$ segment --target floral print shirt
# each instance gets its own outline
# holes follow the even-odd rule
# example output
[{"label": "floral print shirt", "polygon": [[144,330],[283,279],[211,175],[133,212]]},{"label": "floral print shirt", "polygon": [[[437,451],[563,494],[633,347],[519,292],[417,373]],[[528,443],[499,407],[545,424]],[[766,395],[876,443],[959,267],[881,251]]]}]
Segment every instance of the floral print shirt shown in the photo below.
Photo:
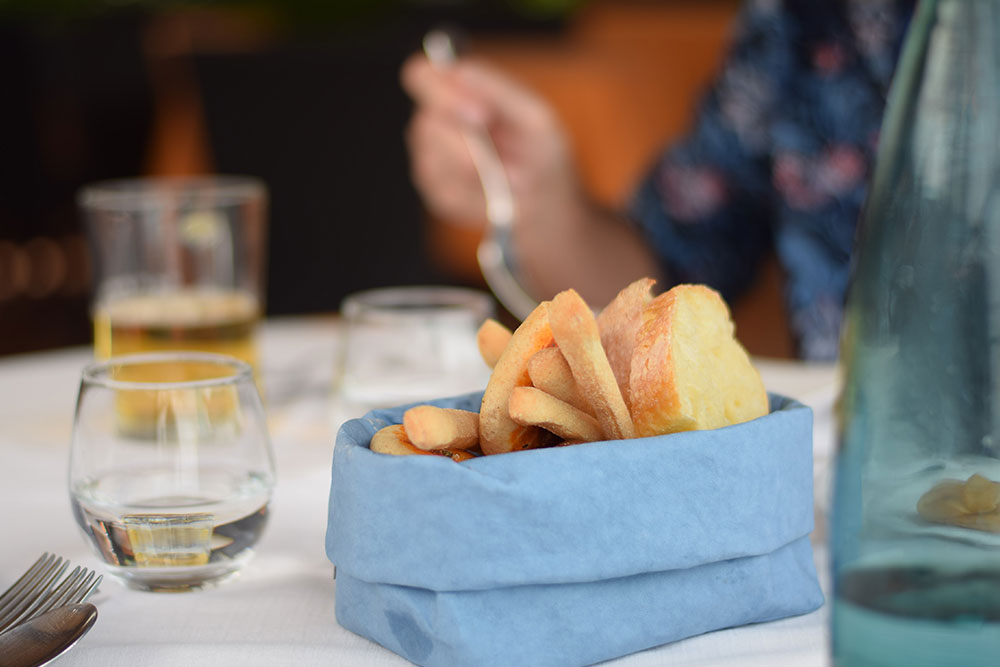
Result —
[{"label": "floral print shirt", "polygon": [[664,152],[630,202],[630,213],[658,254],[672,282],[703,282],[716,288],[728,299],[734,299],[751,283],[761,259],[773,248],[786,275],[785,299],[800,357],[811,359],[835,359],[856,224],[865,195],[891,76],[915,0],[749,0],[741,12],[727,60],[705,98],[690,135]]}]

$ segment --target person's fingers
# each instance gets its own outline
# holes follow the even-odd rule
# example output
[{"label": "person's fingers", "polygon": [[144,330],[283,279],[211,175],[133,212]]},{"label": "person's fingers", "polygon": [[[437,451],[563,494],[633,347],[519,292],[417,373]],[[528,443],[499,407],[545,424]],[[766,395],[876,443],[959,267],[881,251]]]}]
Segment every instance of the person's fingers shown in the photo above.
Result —
[{"label": "person's fingers", "polygon": [[[407,138],[411,159],[411,175],[427,206],[443,217],[481,218],[485,209],[481,185],[462,133],[472,129],[488,129],[503,162],[512,188],[519,198],[536,191],[560,190],[565,181],[573,180],[570,153],[565,134],[553,110],[542,98],[501,71],[485,63],[463,59],[445,68],[435,67],[422,55],[414,55],[405,62],[400,73],[401,83],[416,103]],[[472,116],[483,116],[483,122],[476,122]]]},{"label": "person's fingers", "polygon": [[450,120],[437,114],[426,112],[418,112],[413,116],[407,129],[406,140],[412,156],[414,166],[422,175],[431,174],[435,178],[460,178],[465,174],[473,173],[474,165],[461,133]]},{"label": "person's fingers", "polygon": [[454,65],[455,88],[464,88],[469,99],[476,100],[482,109],[489,113],[489,122],[503,125],[529,132],[546,131],[555,124],[555,113],[546,101],[527,87],[499,70],[484,63],[470,59],[460,61]]},{"label": "person's fingers", "polygon": [[453,67],[443,68],[432,65],[423,54],[413,54],[405,61],[400,71],[400,82],[405,92],[413,99],[417,106],[441,114],[449,115],[467,124],[483,125],[487,122],[489,114],[478,97],[471,89],[458,81],[456,72]]},{"label": "person's fingers", "polygon": [[453,116],[464,123],[482,126],[506,125],[516,131],[536,132],[548,130],[555,122],[555,115],[548,103],[527,87],[500,70],[486,63],[472,59],[461,59],[452,65],[444,68],[433,65],[422,54],[414,54],[405,61],[400,72],[401,85],[419,106]]},{"label": "person's fingers", "polygon": [[415,113],[406,131],[406,140],[410,153],[411,178],[429,208],[437,214],[449,218],[474,219],[483,216],[485,209],[485,203],[476,171],[463,137],[453,121],[441,115],[424,111]]}]

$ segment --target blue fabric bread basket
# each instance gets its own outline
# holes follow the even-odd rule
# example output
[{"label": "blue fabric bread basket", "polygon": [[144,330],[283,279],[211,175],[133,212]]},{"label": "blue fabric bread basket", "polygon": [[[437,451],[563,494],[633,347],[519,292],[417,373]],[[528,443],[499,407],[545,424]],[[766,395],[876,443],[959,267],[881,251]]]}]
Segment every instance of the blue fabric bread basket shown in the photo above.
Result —
[{"label": "blue fabric bread basket", "polygon": [[[405,407],[373,411],[340,427],[334,451],[326,550],[336,569],[336,621],[417,664],[432,666],[587,665],[709,631],[806,613],[822,605],[809,537],[813,527],[812,410],[792,400],[772,394],[770,415],[724,429],[502,454],[458,463],[444,457],[381,455],[367,449],[372,435],[383,426],[401,422]],[[478,410],[481,393],[432,402],[441,406]]]}]

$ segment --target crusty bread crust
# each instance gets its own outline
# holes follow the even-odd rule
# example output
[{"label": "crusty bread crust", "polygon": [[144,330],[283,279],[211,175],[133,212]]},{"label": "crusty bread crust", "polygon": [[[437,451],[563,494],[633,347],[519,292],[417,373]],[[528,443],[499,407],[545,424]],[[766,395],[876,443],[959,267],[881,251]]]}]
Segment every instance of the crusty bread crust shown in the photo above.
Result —
[{"label": "crusty bread crust", "polygon": [[618,385],[627,405],[630,403],[629,382],[631,371],[631,362],[638,330],[642,322],[642,310],[653,298],[652,289],[656,281],[650,278],[643,278],[632,283],[623,289],[618,294],[602,311],[597,318],[601,341]]}]

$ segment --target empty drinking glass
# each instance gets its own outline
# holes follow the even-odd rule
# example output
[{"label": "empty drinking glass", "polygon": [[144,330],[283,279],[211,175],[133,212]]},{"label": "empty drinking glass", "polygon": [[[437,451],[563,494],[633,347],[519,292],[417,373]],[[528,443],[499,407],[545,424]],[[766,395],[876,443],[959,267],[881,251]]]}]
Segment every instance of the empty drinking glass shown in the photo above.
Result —
[{"label": "empty drinking glass", "polygon": [[492,298],[486,293],[465,288],[416,286],[374,289],[347,296],[340,311],[344,321],[344,337],[341,352],[337,397],[348,416],[359,416],[368,410],[455,395],[484,389],[489,378],[489,370],[479,354],[476,338],[478,327],[494,313]]}]

